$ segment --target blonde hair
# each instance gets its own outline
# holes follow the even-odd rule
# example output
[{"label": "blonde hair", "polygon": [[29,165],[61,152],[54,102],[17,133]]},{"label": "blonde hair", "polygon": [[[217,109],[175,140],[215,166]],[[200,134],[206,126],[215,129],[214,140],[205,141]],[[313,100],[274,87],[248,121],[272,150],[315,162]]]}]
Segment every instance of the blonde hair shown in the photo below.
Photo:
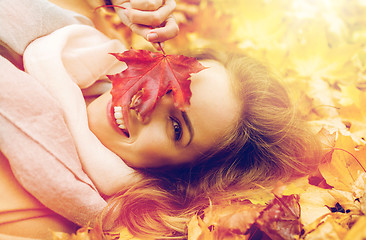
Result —
[{"label": "blonde hair", "polygon": [[150,238],[185,237],[187,233],[186,225],[194,214],[204,209],[209,205],[210,201],[214,204],[220,202],[234,200],[259,185],[268,186],[279,180],[287,180],[310,173],[316,169],[319,158],[319,145],[317,140],[307,127],[305,121],[300,119],[291,105],[287,92],[283,86],[264,65],[242,53],[220,53],[212,51],[204,51],[195,56],[199,59],[215,59],[224,65],[233,81],[233,88],[238,97],[242,98],[242,116],[219,144],[192,163],[183,165],[157,169],[144,169],[140,170],[147,177],[133,186],[128,186],[115,196],[107,213],[104,218],[103,224],[109,228],[127,227],[132,234],[144,238]]}]

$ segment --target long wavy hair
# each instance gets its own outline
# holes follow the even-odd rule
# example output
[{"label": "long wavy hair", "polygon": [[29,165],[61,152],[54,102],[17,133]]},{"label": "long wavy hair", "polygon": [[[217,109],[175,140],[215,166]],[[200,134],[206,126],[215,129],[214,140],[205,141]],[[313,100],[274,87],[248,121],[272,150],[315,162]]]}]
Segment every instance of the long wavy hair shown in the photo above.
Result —
[{"label": "long wavy hair", "polygon": [[210,205],[237,199],[239,195],[243,197],[249,191],[256,189],[258,185],[269,186],[280,180],[284,181],[308,174],[317,168],[320,150],[318,141],[308,128],[306,122],[298,116],[284,87],[272,73],[266,67],[256,60],[242,53],[228,53],[209,51],[203,51],[195,55],[199,59],[213,59],[223,64],[232,80],[233,91],[242,101],[242,106],[237,106],[242,109],[241,116],[219,144],[191,163],[187,164],[156,169],[138,169],[140,173],[144,174],[145,178],[132,186],[128,186],[115,195],[107,212],[103,218],[103,225],[113,229],[124,226],[134,235],[141,238],[158,239],[171,237],[180,238],[185,238],[187,234],[187,224],[193,215]]}]

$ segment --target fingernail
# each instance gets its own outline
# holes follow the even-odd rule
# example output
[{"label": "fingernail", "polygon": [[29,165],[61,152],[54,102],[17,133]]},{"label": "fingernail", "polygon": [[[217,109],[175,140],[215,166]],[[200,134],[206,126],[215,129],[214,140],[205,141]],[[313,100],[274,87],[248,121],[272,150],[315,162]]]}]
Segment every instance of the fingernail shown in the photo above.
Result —
[{"label": "fingernail", "polygon": [[151,42],[156,40],[158,38],[158,34],[156,33],[151,33],[147,34],[147,40]]}]

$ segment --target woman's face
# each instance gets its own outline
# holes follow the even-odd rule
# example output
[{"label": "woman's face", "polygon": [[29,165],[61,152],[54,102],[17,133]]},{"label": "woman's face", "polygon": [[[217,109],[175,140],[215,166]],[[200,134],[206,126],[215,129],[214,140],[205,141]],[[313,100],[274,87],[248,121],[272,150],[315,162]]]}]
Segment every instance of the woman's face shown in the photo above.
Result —
[{"label": "woman's face", "polygon": [[133,110],[129,110],[129,121],[128,136],[118,129],[118,125],[111,109],[111,93],[107,92],[92,102],[87,109],[90,129],[105,146],[123,159],[126,164],[135,168],[159,167],[190,162],[217,144],[220,140],[234,125],[239,116],[241,101],[234,95],[228,75],[224,67],[216,61],[206,60],[200,62],[208,68],[192,76],[191,89],[192,93],[191,104],[184,113],[175,107],[172,93],[168,93],[158,101],[154,110],[147,120],[141,121]]}]

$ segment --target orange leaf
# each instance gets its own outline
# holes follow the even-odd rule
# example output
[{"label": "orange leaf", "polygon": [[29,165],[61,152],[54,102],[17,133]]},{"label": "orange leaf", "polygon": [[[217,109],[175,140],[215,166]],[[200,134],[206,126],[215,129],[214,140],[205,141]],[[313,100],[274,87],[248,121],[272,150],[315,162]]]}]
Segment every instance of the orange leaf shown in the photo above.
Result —
[{"label": "orange leaf", "polygon": [[333,186],[339,190],[349,191],[353,183],[358,176],[361,171],[365,171],[366,164],[365,149],[361,149],[358,153],[355,148],[356,145],[350,136],[346,136],[339,134],[334,150],[331,161],[320,165],[319,170],[326,180],[328,184]]}]

